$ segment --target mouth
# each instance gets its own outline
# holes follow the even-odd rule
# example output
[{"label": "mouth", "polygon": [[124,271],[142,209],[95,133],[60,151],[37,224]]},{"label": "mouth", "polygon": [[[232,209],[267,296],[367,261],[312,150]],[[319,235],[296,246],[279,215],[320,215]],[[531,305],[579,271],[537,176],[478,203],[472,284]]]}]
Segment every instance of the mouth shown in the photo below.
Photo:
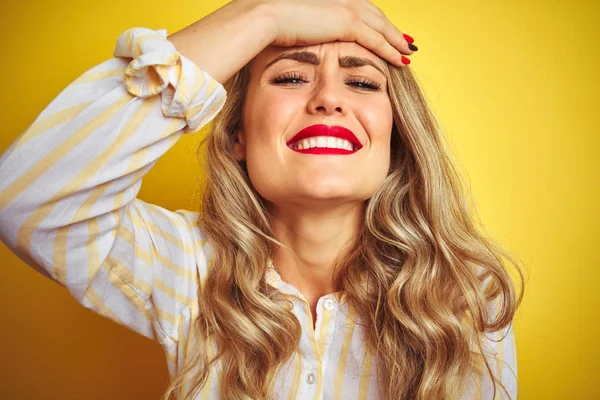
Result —
[{"label": "mouth", "polygon": [[289,148],[299,153],[306,154],[348,155],[356,152],[362,148],[362,145],[353,132],[341,126],[330,126],[320,124],[309,126],[301,130],[291,139],[287,143]]}]

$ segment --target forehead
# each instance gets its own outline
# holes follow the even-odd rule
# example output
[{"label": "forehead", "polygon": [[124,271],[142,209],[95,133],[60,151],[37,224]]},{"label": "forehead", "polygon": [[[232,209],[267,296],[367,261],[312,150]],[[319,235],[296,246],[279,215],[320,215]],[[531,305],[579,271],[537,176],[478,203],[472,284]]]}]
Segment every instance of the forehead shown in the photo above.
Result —
[{"label": "forehead", "polygon": [[379,65],[383,65],[384,61],[376,54],[355,42],[331,42],[308,46],[279,46],[269,45],[258,54],[252,61],[252,69],[260,71],[272,60],[280,54],[286,52],[302,50],[315,53],[320,58],[326,58],[330,56],[337,58],[345,56],[358,56],[369,59]]}]

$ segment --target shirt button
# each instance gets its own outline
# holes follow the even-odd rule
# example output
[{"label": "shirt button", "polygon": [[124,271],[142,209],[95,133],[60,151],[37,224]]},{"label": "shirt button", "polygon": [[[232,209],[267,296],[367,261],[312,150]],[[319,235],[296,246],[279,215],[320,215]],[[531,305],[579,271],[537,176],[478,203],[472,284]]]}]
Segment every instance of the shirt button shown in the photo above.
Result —
[{"label": "shirt button", "polygon": [[306,376],[306,380],[308,384],[313,384],[315,382],[316,378],[315,374],[311,372]]},{"label": "shirt button", "polygon": [[332,300],[331,299],[327,299],[324,303],[324,307],[328,310],[333,310],[335,307],[335,302]]}]

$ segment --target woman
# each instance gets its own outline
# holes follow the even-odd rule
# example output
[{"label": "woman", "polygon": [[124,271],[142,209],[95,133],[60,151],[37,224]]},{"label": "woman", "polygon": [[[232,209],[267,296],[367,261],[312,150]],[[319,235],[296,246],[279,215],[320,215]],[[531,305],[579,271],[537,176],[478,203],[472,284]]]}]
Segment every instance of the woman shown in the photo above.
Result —
[{"label": "woman", "polygon": [[[68,86],[4,154],[0,163],[0,215],[2,240],[26,263],[65,287],[82,305],[163,344],[173,380],[163,398],[284,399],[435,399],[516,397],[516,363],[511,322],[522,293],[516,290],[499,257],[515,262],[473,226],[465,192],[447,154],[436,122],[407,64],[416,47],[369,1],[236,0],[168,38],[165,31],[134,27],[120,35],[113,58],[93,68]],[[143,175],[185,133],[193,132],[215,119],[205,140],[207,181],[200,212],[180,210],[172,212],[136,199]]]}]

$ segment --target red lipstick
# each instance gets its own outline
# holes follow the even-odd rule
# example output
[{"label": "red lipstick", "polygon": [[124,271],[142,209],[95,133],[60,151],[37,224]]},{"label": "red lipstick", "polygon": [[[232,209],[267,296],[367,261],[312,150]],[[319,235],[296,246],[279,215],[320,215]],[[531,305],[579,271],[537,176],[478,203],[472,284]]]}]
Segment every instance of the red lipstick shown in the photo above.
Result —
[{"label": "red lipstick", "polygon": [[[329,126],[322,124],[318,124],[309,126],[301,130],[287,142],[288,147],[297,152],[308,154],[352,154],[361,149],[362,145],[353,132],[341,126]],[[353,150],[350,150],[338,148],[332,148],[320,147],[305,149],[300,149],[292,147],[293,144],[304,139],[319,136],[329,136],[343,139],[349,141],[353,146]]]}]

